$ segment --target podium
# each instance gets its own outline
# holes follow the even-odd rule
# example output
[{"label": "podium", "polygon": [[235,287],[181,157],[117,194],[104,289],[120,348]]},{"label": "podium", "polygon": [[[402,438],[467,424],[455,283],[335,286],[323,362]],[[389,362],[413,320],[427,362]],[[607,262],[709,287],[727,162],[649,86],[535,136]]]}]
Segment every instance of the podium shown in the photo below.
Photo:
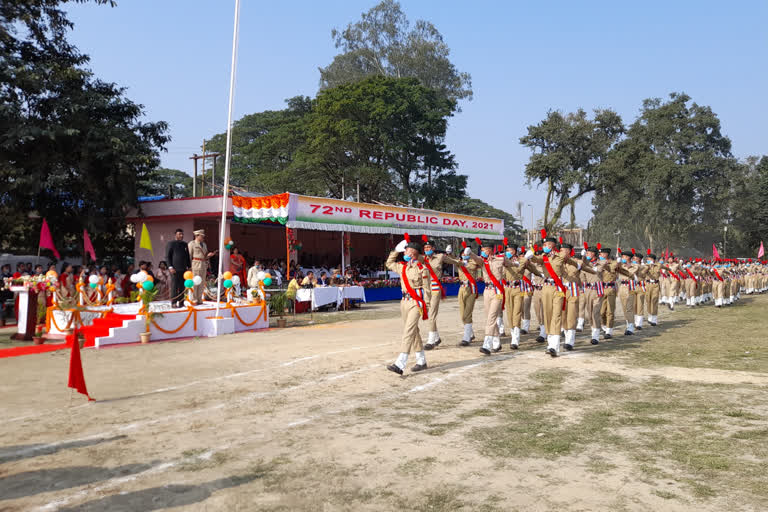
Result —
[{"label": "podium", "polygon": [[31,341],[34,334],[37,321],[38,301],[38,292],[33,288],[29,288],[22,286],[11,286],[10,291],[18,294],[18,316],[17,333],[11,337],[15,340]]}]

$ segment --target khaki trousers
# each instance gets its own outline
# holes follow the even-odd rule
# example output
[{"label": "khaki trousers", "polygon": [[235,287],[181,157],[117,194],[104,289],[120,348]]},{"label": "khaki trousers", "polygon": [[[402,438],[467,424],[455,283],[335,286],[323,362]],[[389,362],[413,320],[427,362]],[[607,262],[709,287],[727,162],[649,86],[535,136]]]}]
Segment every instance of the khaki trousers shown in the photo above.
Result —
[{"label": "khaki trousers", "polygon": [[566,305],[565,309],[562,313],[561,324],[563,329],[567,331],[576,329],[579,310],[579,300],[582,295],[575,297],[572,294],[570,288],[566,291]]},{"label": "khaki trousers", "polygon": [[403,319],[403,334],[400,352],[408,354],[412,352],[421,352],[423,349],[423,342],[419,330],[419,322],[422,317],[421,309],[416,301],[408,299],[401,299],[401,315]]},{"label": "khaki trousers", "polygon": [[645,303],[646,301],[646,310],[647,314],[653,316],[657,316],[658,314],[660,286],[658,283],[648,283],[646,286]]},{"label": "khaki trousers", "polygon": [[437,291],[433,290],[430,296],[430,300],[428,306],[429,307],[427,324],[428,332],[437,332],[437,318],[442,297],[441,298],[441,293],[438,289]]},{"label": "khaki trousers", "polygon": [[532,293],[526,293],[523,300],[522,317],[523,320],[530,320],[531,318]]},{"label": "khaki trousers", "polygon": [[696,296],[697,292],[697,284],[695,280],[689,278],[685,280],[686,292],[687,297],[689,298],[693,298]]},{"label": "khaki trousers", "polygon": [[628,285],[620,285],[619,292],[619,298],[621,302],[626,323],[634,323],[634,304],[635,294],[630,291]]},{"label": "khaki trousers", "polygon": [[495,293],[495,286],[487,284],[483,296],[484,304],[484,308],[486,316],[485,336],[499,337],[499,330],[497,320],[502,313],[502,298]]},{"label": "khaki trousers", "polygon": [[533,295],[531,301],[531,305],[539,325],[544,325],[546,330],[546,324],[544,320],[542,305],[542,298],[543,290],[534,289]]},{"label": "khaki trousers", "polygon": [[601,307],[603,303],[603,297],[598,296],[597,290],[591,289],[586,289],[584,294],[580,298],[584,298],[585,309],[583,315],[579,317],[582,318],[589,319],[590,327],[600,329],[602,324],[601,319]]},{"label": "khaki trousers", "polygon": [[203,292],[205,287],[206,281],[206,274],[207,266],[205,262],[193,261],[191,269],[194,275],[202,277],[202,284],[194,286],[193,291],[193,296],[195,301],[199,302],[203,301]]},{"label": "khaki trousers", "polygon": [[600,311],[601,315],[602,325],[609,328],[613,328],[614,326],[616,303],[616,291],[614,287],[605,287],[603,300]]},{"label": "khaki trousers", "polygon": [[634,316],[644,316],[645,312],[646,292],[639,288],[634,293]]},{"label": "khaki trousers", "polygon": [[505,308],[506,313],[507,327],[511,329],[515,327],[521,327],[522,314],[525,295],[520,289],[519,287],[508,287],[505,289],[506,299],[506,304]]},{"label": "khaki trousers", "polygon": [[463,326],[464,325],[473,323],[473,313],[476,299],[476,295],[471,290],[469,286],[462,285],[459,290],[458,298],[459,304],[459,310]]},{"label": "khaki trousers", "polygon": [[545,327],[547,335],[555,335],[559,336],[562,324],[562,307],[565,295],[554,286],[550,285],[545,285],[541,292],[541,304],[543,316],[542,323]]},{"label": "khaki trousers", "polygon": [[578,319],[579,318],[585,318],[586,310],[587,297],[586,293],[582,293],[579,297]]}]

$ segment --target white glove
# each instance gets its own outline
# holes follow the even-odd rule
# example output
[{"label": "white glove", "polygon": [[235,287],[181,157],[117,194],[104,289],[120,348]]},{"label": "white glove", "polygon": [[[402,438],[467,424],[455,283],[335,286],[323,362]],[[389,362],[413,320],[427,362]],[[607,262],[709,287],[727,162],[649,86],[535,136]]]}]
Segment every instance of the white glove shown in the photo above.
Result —
[{"label": "white glove", "polygon": [[534,252],[533,251],[529,249],[525,254],[524,257],[525,260],[527,260],[534,256]]},{"label": "white glove", "polygon": [[581,253],[581,257],[584,258],[586,254],[586,250],[584,249],[582,249],[580,255]]},{"label": "white glove", "polygon": [[452,252],[452,246],[450,245],[448,245],[445,250],[445,253],[450,255]]},{"label": "white glove", "polygon": [[462,254],[466,256],[467,255],[471,254],[471,249],[468,247],[467,247],[463,250]]},{"label": "white glove", "polygon": [[408,244],[407,240],[403,240],[396,246],[395,251],[401,253],[405,252],[406,247]]}]

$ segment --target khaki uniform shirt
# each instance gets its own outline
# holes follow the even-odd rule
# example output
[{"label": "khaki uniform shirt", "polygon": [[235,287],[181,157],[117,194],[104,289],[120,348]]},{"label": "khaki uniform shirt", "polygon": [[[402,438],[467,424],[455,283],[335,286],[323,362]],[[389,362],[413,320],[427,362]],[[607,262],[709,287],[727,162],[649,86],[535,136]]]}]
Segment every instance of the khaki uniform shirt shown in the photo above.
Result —
[{"label": "khaki uniform shirt", "polygon": [[[419,258],[419,261],[412,261],[405,263],[406,270],[405,273],[409,283],[414,291],[422,289],[425,301],[429,302],[431,293],[429,271]],[[401,277],[401,289],[404,294],[408,294],[408,290],[404,282],[402,282],[402,274],[403,264],[397,261],[398,252],[392,250],[386,262],[386,266],[390,271],[395,272]]]},{"label": "khaki uniform shirt", "polygon": [[191,261],[192,269],[198,271],[204,271],[207,269],[208,261],[208,250],[205,242],[198,242],[193,240],[188,243],[188,247]]}]

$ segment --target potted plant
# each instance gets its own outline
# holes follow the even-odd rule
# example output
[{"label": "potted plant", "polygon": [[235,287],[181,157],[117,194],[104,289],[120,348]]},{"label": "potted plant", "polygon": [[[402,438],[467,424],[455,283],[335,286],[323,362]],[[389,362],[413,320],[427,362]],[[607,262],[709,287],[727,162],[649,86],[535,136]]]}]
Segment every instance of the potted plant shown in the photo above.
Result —
[{"label": "potted plant", "polygon": [[33,337],[33,341],[35,345],[42,345],[45,341],[45,337],[46,331],[44,325],[41,324],[37,325],[35,334]]},{"label": "potted plant", "polygon": [[270,294],[269,303],[270,311],[278,317],[277,322],[278,327],[282,328],[286,327],[286,320],[284,316],[288,310],[288,302],[289,300],[285,292],[283,292]]},{"label": "potted plant", "polygon": [[145,332],[140,333],[140,339],[142,344],[147,344],[150,340],[151,334],[150,330],[151,322],[157,318],[162,317],[162,314],[151,311],[150,305],[157,294],[157,289],[151,290],[144,290],[140,298],[143,305],[143,313],[145,321]]}]

